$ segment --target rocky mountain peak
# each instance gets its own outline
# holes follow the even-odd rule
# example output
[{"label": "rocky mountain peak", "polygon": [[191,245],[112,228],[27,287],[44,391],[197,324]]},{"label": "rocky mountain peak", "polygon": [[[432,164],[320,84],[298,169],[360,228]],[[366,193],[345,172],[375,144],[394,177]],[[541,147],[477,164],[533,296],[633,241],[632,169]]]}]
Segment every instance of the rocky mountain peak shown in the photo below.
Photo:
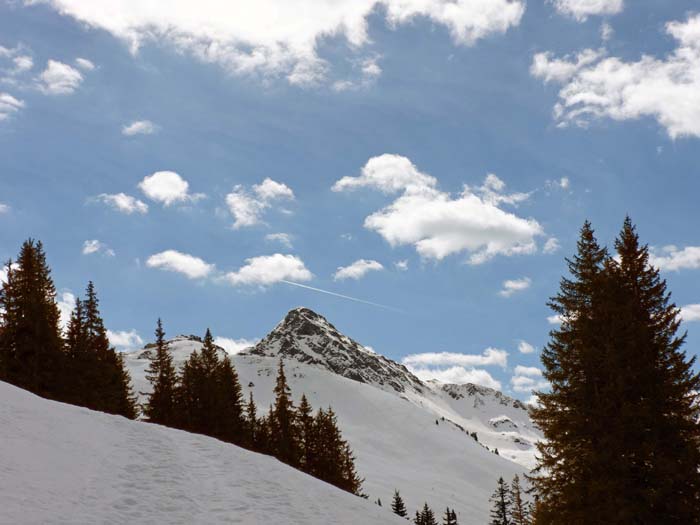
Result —
[{"label": "rocky mountain peak", "polygon": [[407,370],[404,366],[374,352],[338,331],[326,318],[305,307],[299,307],[289,311],[285,317],[266,337],[253,347],[242,354],[270,357],[280,357],[320,367],[347,378],[403,393],[408,389],[422,392],[424,388],[422,382]]}]

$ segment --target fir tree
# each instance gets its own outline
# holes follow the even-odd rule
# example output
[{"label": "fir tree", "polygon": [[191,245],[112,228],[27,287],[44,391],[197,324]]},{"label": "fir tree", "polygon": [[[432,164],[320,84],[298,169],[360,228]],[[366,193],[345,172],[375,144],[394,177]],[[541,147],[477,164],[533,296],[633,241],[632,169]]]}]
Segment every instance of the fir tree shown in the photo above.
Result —
[{"label": "fir tree", "polygon": [[523,500],[522,489],[519,476],[516,474],[513,479],[511,484],[510,491],[512,507],[511,514],[511,521],[512,525],[529,525],[530,521],[528,508],[528,504]]},{"label": "fir tree", "polygon": [[217,372],[218,398],[218,405],[217,416],[219,420],[220,439],[241,445],[245,443],[244,429],[245,425],[243,406],[243,397],[238,375],[229,357],[225,356],[220,362]]},{"label": "fir tree", "polygon": [[292,466],[297,466],[299,459],[299,447],[296,433],[295,412],[291,397],[291,392],[287,382],[282,359],[280,359],[276,384],[274,390],[275,400],[269,416],[271,447],[274,455],[280,460]]},{"label": "fir tree", "polygon": [[457,516],[456,517],[456,512],[448,507],[445,512],[445,514],[443,517],[443,525],[458,525]]},{"label": "fir tree", "polygon": [[300,468],[306,472],[312,473],[314,469],[314,447],[316,439],[315,433],[314,420],[312,413],[312,408],[304,394],[303,394],[296,412],[297,434],[299,438],[300,454]]},{"label": "fir tree", "polygon": [[249,393],[249,400],[245,408],[245,446],[253,450],[259,450],[259,438],[258,433],[259,421],[257,415],[257,407],[255,403],[252,390]]},{"label": "fir tree", "polygon": [[152,393],[148,395],[148,400],[144,408],[144,414],[151,422],[173,427],[175,423],[175,394],[177,379],[176,373],[163,328],[159,318],[155,332],[156,341],[149,366],[146,372],[146,377],[151,384],[153,389]]},{"label": "fir tree", "polygon": [[511,525],[510,517],[511,513],[511,501],[508,487],[502,477],[498,481],[497,487],[490,500],[492,504],[492,508],[490,516],[491,520],[489,525]]},{"label": "fir tree", "polygon": [[16,264],[9,263],[7,271],[7,281],[3,284],[0,296],[0,308],[3,312],[0,336],[0,358],[4,380],[45,397],[63,399],[68,382],[63,374],[65,359],[59,325],[60,314],[56,302],[56,292],[41,241],[29,239],[23,243]]},{"label": "fir tree", "polygon": [[414,521],[415,525],[437,525],[437,523],[433,512],[430,508],[426,502],[421,510],[416,512],[416,517]]},{"label": "fir tree", "polygon": [[398,490],[395,490],[391,506],[392,511],[399,516],[404,517],[408,516],[406,508],[403,500]]}]

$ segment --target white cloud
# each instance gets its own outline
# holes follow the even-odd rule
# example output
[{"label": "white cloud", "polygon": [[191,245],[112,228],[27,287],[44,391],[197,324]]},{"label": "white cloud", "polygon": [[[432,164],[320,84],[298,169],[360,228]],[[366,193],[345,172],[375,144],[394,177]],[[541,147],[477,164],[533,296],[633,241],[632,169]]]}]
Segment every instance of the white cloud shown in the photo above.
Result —
[{"label": "white cloud", "polygon": [[236,271],[225,274],[224,279],[234,286],[243,285],[251,285],[268,286],[282,281],[303,282],[311,280],[314,276],[305,266],[303,261],[297,256],[277,253],[269,256],[259,256],[247,259],[245,265]]},{"label": "white cloud", "polygon": [[147,197],[154,201],[162,203],[166,207],[178,202],[195,202],[205,196],[201,193],[195,194],[189,194],[189,183],[178,174],[171,171],[159,171],[147,176],[140,182],[138,186]]},{"label": "white cloud", "polygon": [[[559,100],[554,109],[554,117],[562,127],[570,124],[585,126],[592,120],[605,117],[620,121],[650,117],[656,119],[672,139],[683,137],[700,137],[700,14],[691,15],[685,22],[674,21],[666,24],[666,32],[677,41],[677,47],[663,59],[644,54],[638,61],[626,61],[617,57],[604,57],[602,53],[588,49],[579,54],[577,59],[553,59],[550,53],[535,54],[531,70],[532,74],[547,81],[555,81],[563,85],[559,92]],[[582,56],[590,57],[584,61],[580,60]]]},{"label": "white cloud", "polygon": [[561,247],[558,239],[554,237],[550,237],[545,243],[543,247],[543,253],[548,254],[552,254],[558,252]]},{"label": "white cloud", "polygon": [[57,304],[60,315],[60,327],[64,332],[70,321],[71,314],[75,306],[76,298],[74,294],[69,290],[62,290],[57,297]]},{"label": "white cloud", "polygon": [[252,192],[247,191],[243,186],[239,185],[234,187],[233,191],[226,196],[226,202],[230,212],[233,216],[235,220],[233,227],[237,229],[244,227],[252,226],[260,223],[264,212],[271,207],[274,202],[283,200],[287,200],[291,201],[295,199],[293,191],[285,184],[266,178],[263,182],[252,187]]},{"label": "white cloud", "polygon": [[[0,266],[0,285],[5,283],[7,282],[8,272],[8,266],[6,265],[2,265],[4,266]],[[13,270],[17,270],[20,266],[16,263],[12,263],[11,267]]]},{"label": "white cloud", "polygon": [[351,279],[358,280],[365,276],[368,272],[375,271],[379,271],[384,269],[382,264],[374,260],[360,259],[345,267],[338,267],[333,277],[335,281],[340,280]]},{"label": "white cloud", "polygon": [[542,377],[542,370],[536,367],[530,367],[519,365],[517,365],[514,371],[515,375],[521,375],[531,377]]},{"label": "white cloud", "polygon": [[578,21],[585,21],[589,16],[594,15],[602,16],[609,15],[614,15],[622,12],[624,5],[624,0],[552,0],[557,10],[562,14],[574,18]]},{"label": "white cloud", "polygon": [[505,280],[502,285],[503,287],[499,294],[504,297],[509,297],[518,292],[524,291],[530,287],[531,283],[531,279],[526,277],[525,278],[510,280]]},{"label": "white cloud", "polygon": [[436,380],[442,383],[449,384],[463,384],[470,383],[498,390],[501,390],[502,384],[497,380],[486,370],[459,366],[453,366],[445,369],[415,368],[411,367],[407,367],[412,373],[422,380]]},{"label": "white cloud", "polygon": [[292,236],[287,233],[270,233],[265,236],[265,240],[269,242],[277,242],[288,248],[292,248]]},{"label": "white cloud", "polygon": [[687,323],[690,322],[700,322],[700,304],[689,304],[681,307],[680,312],[680,316],[683,321]]},{"label": "white cloud", "polygon": [[[217,64],[233,74],[259,74],[266,77],[286,77],[291,84],[306,85],[322,82],[329,76],[331,65],[319,56],[318,49],[326,37],[343,38],[353,53],[372,43],[368,31],[369,15],[385,14],[388,25],[392,28],[422,19],[447,27],[456,44],[469,45],[486,36],[503,33],[519,24],[525,9],[525,2],[520,0],[303,0],[292,2],[281,0],[261,0],[257,2],[223,2],[219,0],[202,0],[196,3],[185,0],[172,0],[165,9],[159,2],[134,2],[127,0],[103,0],[97,10],[92,0],[25,0],[25,4],[45,3],[61,13],[93,27],[104,29],[128,44],[132,52],[136,53],[142,45],[152,42],[172,47],[178,52],[187,53],[204,62]],[[365,75],[379,74],[368,65]]]},{"label": "white cloud", "polygon": [[25,107],[24,101],[16,98],[8,93],[0,92],[0,122],[7,119],[11,116],[19,111]]},{"label": "white cloud", "polygon": [[96,68],[95,64],[91,61],[85,58],[78,57],[75,60],[76,65],[80,68],[86,71],[91,71],[95,69]]},{"label": "white cloud", "polygon": [[129,331],[117,331],[107,330],[107,334],[110,344],[120,351],[126,351],[140,348],[144,346],[144,341],[136,331],[132,329]]},{"label": "white cloud", "polygon": [[204,278],[211,274],[214,269],[214,265],[206,263],[204,260],[194,256],[174,250],[167,250],[150,256],[145,263],[148,267],[161,269],[184,274],[188,279],[197,279]]},{"label": "white cloud", "polygon": [[223,337],[217,337],[213,340],[215,344],[223,348],[227,353],[231,355],[235,355],[246,349],[251,347],[255,345],[259,340],[240,339],[236,339]]},{"label": "white cloud", "polygon": [[115,256],[115,252],[105,244],[98,240],[95,239],[91,240],[87,240],[83,243],[82,254],[87,255],[101,253],[106,256],[111,257]]},{"label": "white cloud", "polygon": [[83,81],[83,76],[78,70],[67,64],[54,60],[48,60],[47,67],[39,76],[39,87],[45,94],[58,95],[70,94],[77,90],[80,85]]},{"label": "white cloud", "polygon": [[518,345],[518,349],[520,353],[525,354],[530,354],[535,352],[535,350],[534,346],[527,342],[523,340],[521,340]]},{"label": "white cloud", "polygon": [[494,348],[488,348],[481,354],[470,354],[447,352],[432,352],[406,355],[402,360],[402,363],[407,366],[417,367],[458,366],[496,366],[507,367],[508,352]]},{"label": "white cloud", "polygon": [[366,187],[373,188],[388,194],[401,192],[400,196],[388,206],[368,216],[364,223],[365,228],[376,231],[392,246],[411,244],[423,258],[440,260],[450,255],[466,251],[470,253],[469,264],[480,264],[497,255],[510,255],[536,252],[535,237],[542,234],[542,227],[534,219],[523,219],[498,207],[500,203],[514,204],[525,199],[527,194],[502,194],[505,183],[493,175],[489,175],[482,186],[472,189],[466,186],[457,198],[437,189],[437,179],[419,171],[408,158],[396,155],[385,154],[369,159],[358,177],[344,177],[335,183],[332,189],[337,192]]},{"label": "white cloud", "polygon": [[700,246],[688,246],[680,249],[673,245],[662,248],[662,254],[650,253],[650,263],[661,270],[670,271],[679,271],[683,269],[700,269]]},{"label": "white cloud", "polygon": [[158,126],[149,120],[138,120],[131,123],[122,127],[122,134],[126,136],[143,135],[155,134],[158,130]]},{"label": "white cloud", "polygon": [[407,271],[408,269],[409,263],[407,259],[403,259],[405,260],[400,260],[394,263],[396,270],[401,271]]},{"label": "white cloud", "polygon": [[20,55],[13,58],[13,63],[15,67],[14,74],[20,74],[28,71],[33,68],[34,64],[32,57],[27,55]]},{"label": "white cloud", "polygon": [[515,375],[511,377],[511,381],[510,381],[514,391],[521,393],[530,393],[534,390],[542,390],[549,387],[549,382],[541,378],[541,371],[534,367],[528,367],[518,366],[516,368]]},{"label": "white cloud", "polygon": [[129,214],[137,213],[144,214],[148,212],[148,205],[132,196],[122,193],[115,194],[100,194],[94,199],[105,204],[122,213]]},{"label": "white cloud", "polygon": [[600,31],[600,36],[603,41],[607,41],[611,39],[614,35],[614,28],[606,20],[601,24]]},{"label": "white cloud", "polygon": [[548,315],[547,320],[550,325],[560,325],[563,323],[564,319],[561,315],[557,314],[555,315],[549,316]]},{"label": "white cloud", "polygon": [[1,214],[10,213],[8,212],[12,209],[11,208],[9,205],[3,203],[0,203],[0,214]]}]

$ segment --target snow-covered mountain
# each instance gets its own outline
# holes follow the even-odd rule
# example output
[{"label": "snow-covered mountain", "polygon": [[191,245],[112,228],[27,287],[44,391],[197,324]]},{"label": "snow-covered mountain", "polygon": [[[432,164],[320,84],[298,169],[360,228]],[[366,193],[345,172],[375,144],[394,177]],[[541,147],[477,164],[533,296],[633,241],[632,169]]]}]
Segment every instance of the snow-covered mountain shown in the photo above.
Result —
[{"label": "snow-covered mountain", "polygon": [[80,523],[145,524],[163,523],[192,524],[236,523],[249,525],[286,524],[304,525],[399,524],[407,522],[369,501],[352,495],[294,469],[268,456],[257,454],[211,438],[46,400],[0,381],[0,524]]},{"label": "snow-covered mountain", "polygon": [[[356,453],[358,470],[365,478],[364,489],[373,501],[380,498],[387,506],[395,488],[400,490],[411,513],[426,501],[435,509],[453,507],[471,523],[486,522],[488,514],[488,499],[499,476],[509,479],[528,470],[534,461],[534,443],[540,438],[529,418],[524,404],[497,391],[476,385],[451,385],[421,381],[401,365],[367,348],[341,333],[326,319],[306,308],[296,308],[288,313],[272,332],[255,346],[233,357],[246,397],[251,390],[261,411],[270,405],[279,358],[284,360],[290,386],[297,402],[304,392],[314,407],[331,405],[337,414],[340,427]],[[149,385],[144,379],[149,357],[141,350],[126,355],[126,362],[138,392],[149,392]],[[176,364],[182,363],[192,351],[201,348],[201,339],[190,336],[180,336],[172,340],[171,347]]]}]

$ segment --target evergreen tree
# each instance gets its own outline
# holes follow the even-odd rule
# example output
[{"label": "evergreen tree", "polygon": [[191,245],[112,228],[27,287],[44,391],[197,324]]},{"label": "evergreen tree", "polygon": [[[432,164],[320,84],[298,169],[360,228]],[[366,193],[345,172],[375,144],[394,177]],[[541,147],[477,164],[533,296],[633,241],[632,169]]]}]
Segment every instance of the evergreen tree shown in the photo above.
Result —
[{"label": "evergreen tree", "polygon": [[502,477],[498,481],[497,487],[490,500],[492,503],[492,508],[490,516],[491,520],[489,525],[511,525],[510,517],[511,513],[511,501],[508,487]]},{"label": "evergreen tree", "polygon": [[217,372],[218,398],[218,403],[219,407],[217,416],[219,420],[220,439],[241,445],[245,444],[245,439],[244,430],[245,426],[243,404],[243,397],[238,375],[229,357],[225,356],[220,362]]},{"label": "evergreen tree", "polygon": [[443,525],[458,525],[457,519],[456,512],[448,507],[446,510],[445,514],[443,517]]},{"label": "evergreen tree", "polygon": [[144,408],[144,414],[151,422],[173,427],[176,421],[175,406],[175,394],[177,379],[176,373],[163,328],[161,320],[158,319],[157,328],[155,332],[156,338],[155,348],[151,356],[150,364],[146,372],[146,377],[151,384],[153,389],[152,393],[148,395],[148,400]]},{"label": "evergreen tree", "polygon": [[296,412],[297,434],[299,438],[300,454],[300,468],[306,472],[311,473],[314,469],[314,447],[316,439],[314,432],[314,419],[312,413],[312,408],[304,394],[303,394]]},{"label": "evergreen tree", "polygon": [[430,508],[426,502],[423,507],[420,511],[416,511],[416,516],[414,522],[417,525],[437,525],[437,523],[433,512]]},{"label": "evergreen tree", "polygon": [[269,416],[271,446],[274,456],[280,460],[292,466],[297,466],[299,461],[299,447],[296,433],[295,412],[290,391],[285,374],[283,362],[280,358],[276,385],[274,389],[275,400]]},{"label": "evergreen tree", "polygon": [[3,313],[0,337],[0,361],[4,380],[45,397],[62,399],[66,386],[66,379],[63,375],[65,360],[59,324],[60,315],[56,302],[56,292],[41,241],[29,239],[23,243],[16,264],[9,263],[7,271],[7,280],[3,285],[0,294],[0,309]]},{"label": "evergreen tree", "polygon": [[392,511],[399,516],[404,517],[408,516],[406,508],[403,499],[402,499],[398,490],[395,490],[391,506]]},{"label": "evergreen tree", "polygon": [[528,504],[523,500],[522,489],[519,476],[516,474],[512,481],[510,491],[512,505],[511,516],[511,521],[512,525],[529,525],[530,523]]},{"label": "evergreen tree", "polygon": [[257,415],[257,407],[255,403],[252,390],[249,393],[249,400],[245,408],[245,435],[246,433],[244,445],[253,450],[259,450],[259,438],[258,433],[259,421]]}]

